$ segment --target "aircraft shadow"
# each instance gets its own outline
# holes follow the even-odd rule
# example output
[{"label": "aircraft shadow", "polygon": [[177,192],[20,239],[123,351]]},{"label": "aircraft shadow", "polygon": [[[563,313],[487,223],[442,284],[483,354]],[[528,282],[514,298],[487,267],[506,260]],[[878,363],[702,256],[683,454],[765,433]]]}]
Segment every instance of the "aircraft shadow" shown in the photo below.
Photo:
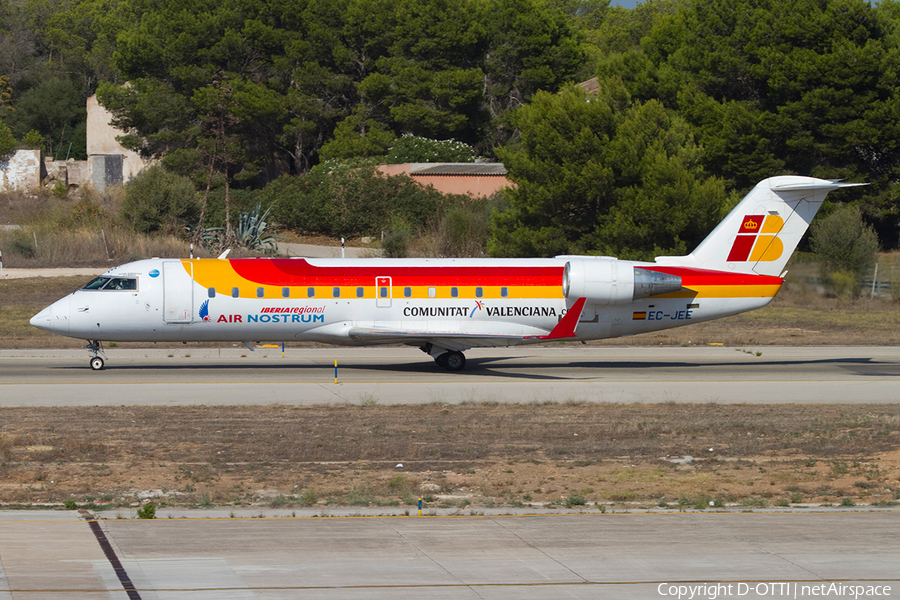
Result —
[{"label": "aircraft shadow", "polygon": [[[803,366],[830,366],[835,369],[841,369],[863,377],[900,377],[900,363],[880,362],[870,358],[795,359],[746,362],[741,360],[709,362],[663,361],[590,361],[538,363],[525,360],[526,356],[468,358],[465,370],[460,375],[489,378],[568,381],[605,380],[604,370],[610,369],[640,372],[648,370],[693,371],[702,368],[731,368],[748,371]],[[114,360],[106,366],[107,370],[142,372],[164,371],[169,372],[226,371],[233,372],[239,370],[291,371],[296,373],[330,371],[334,368],[332,364],[296,364],[287,358],[247,364],[222,363],[164,364],[116,364]],[[452,377],[456,374],[446,372],[432,361],[424,358],[418,362],[372,364],[367,362],[339,363],[339,372],[371,371],[380,373],[415,374]],[[582,372],[563,376],[551,372],[561,368]],[[69,365],[60,369],[84,370],[83,366]]]}]

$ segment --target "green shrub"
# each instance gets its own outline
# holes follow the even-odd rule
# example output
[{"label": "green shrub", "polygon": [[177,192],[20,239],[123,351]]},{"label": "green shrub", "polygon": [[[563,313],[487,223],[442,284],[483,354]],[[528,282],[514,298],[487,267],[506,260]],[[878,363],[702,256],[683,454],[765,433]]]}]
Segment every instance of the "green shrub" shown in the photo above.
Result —
[{"label": "green shrub", "polygon": [[850,299],[858,296],[860,290],[857,275],[852,272],[844,270],[841,270],[830,273],[826,279],[831,290],[836,297],[843,299]]},{"label": "green shrub", "polygon": [[0,160],[5,158],[15,150],[18,144],[9,127],[0,120]]},{"label": "green shrub", "polygon": [[54,196],[60,198],[65,197],[68,193],[68,188],[66,184],[61,180],[56,180],[52,189],[51,192]]},{"label": "green shrub", "polygon": [[139,232],[163,231],[173,233],[194,221],[198,215],[198,204],[196,192],[193,183],[187,178],[167,171],[159,165],[154,165],[141,173],[125,186],[125,196],[122,209],[123,217]]},{"label": "green shrub", "polygon": [[476,158],[473,148],[464,143],[453,140],[436,140],[407,134],[394,141],[388,153],[386,162],[390,164],[419,163],[458,162],[474,162]]},{"label": "green shrub", "polygon": [[301,494],[299,499],[301,504],[304,506],[310,506],[316,504],[318,501],[318,496],[314,489],[305,489]]},{"label": "green shrub", "polygon": [[14,256],[18,256],[22,258],[34,258],[37,254],[34,239],[32,235],[22,230],[16,230],[12,232],[11,238],[7,243],[7,248],[10,254]]},{"label": "green shrub", "polygon": [[39,150],[43,151],[46,146],[45,138],[36,130],[31,130],[23,137],[23,145],[30,149]]},{"label": "green shrub", "polygon": [[382,249],[384,257],[391,258],[402,258],[408,256],[409,247],[413,234],[412,230],[407,223],[399,219],[395,219],[386,229],[384,233]]},{"label": "green shrub", "polygon": [[356,168],[337,167],[330,170],[319,167],[302,176],[285,176],[270,184],[255,197],[265,205],[274,205],[272,213],[274,220],[289,228],[338,237],[352,237],[366,235],[378,235],[396,218],[401,219],[413,228],[425,227],[433,217],[444,196],[432,188],[424,188],[406,176],[382,176],[372,166]]},{"label": "green shrub", "polygon": [[567,500],[567,506],[586,506],[587,502],[585,497],[579,494],[574,494],[569,496]]},{"label": "green shrub", "polygon": [[137,517],[141,519],[156,519],[156,504],[152,502],[148,502],[137,510]]},{"label": "green shrub", "polygon": [[[818,255],[824,279],[832,279],[835,273],[851,274],[855,285],[859,283],[868,265],[872,262],[879,245],[878,237],[873,228],[864,222],[860,210],[854,206],[843,206],[827,216],[813,222],[810,232],[810,247]],[[837,277],[840,284],[844,283],[847,275],[841,275]]]},{"label": "green shrub", "polygon": [[481,200],[449,207],[441,217],[438,229],[440,255],[446,257],[478,257],[483,256],[486,249],[486,243],[489,233],[490,211],[490,203]]}]

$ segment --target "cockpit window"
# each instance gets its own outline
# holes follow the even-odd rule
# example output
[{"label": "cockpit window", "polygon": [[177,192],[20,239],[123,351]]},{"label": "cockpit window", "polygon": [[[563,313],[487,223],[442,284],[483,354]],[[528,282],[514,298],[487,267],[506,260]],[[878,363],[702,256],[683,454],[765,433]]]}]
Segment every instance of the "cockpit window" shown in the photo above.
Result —
[{"label": "cockpit window", "polygon": [[107,290],[137,290],[137,280],[130,278],[114,278],[102,289]]},{"label": "cockpit window", "polygon": [[101,276],[96,278],[90,282],[81,289],[88,290],[96,290],[102,288],[111,278],[109,277]]},{"label": "cockpit window", "polygon": [[100,290],[104,291],[115,290],[137,290],[137,280],[133,278],[113,278],[106,276],[101,276],[91,281],[82,289],[87,290]]}]

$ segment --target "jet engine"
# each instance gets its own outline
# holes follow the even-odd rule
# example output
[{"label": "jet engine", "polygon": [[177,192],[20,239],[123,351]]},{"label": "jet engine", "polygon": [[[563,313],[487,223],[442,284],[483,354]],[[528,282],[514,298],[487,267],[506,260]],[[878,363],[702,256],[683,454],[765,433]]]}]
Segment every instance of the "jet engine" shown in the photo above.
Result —
[{"label": "jet engine", "polygon": [[569,259],[565,267],[563,278],[563,292],[566,298],[572,300],[583,297],[587,298],[589,304],[599,305],[622,304],[655,295],[679,291],[683,285],[680,277],[635,266],[631,263],[608,257],[561,257]]}]

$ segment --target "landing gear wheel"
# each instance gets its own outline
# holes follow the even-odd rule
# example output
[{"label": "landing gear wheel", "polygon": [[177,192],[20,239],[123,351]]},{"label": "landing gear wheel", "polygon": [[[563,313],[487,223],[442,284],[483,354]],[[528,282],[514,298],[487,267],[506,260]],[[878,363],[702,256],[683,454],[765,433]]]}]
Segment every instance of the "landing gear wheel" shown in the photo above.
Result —
[{"label": "landing gear wheel", "polygon": [[444,354],[439,357],[444,359],[442,366],[452,372],[458,372],[463,370],[466,363],[466,359],[462,352],[455,351],[451,351]]},{"label": "landing gear wheel", "polygon": [[434,357],[435,362],[442,368],[447,369],[447,357],[449,353],[444,353]]},{"label": "landing gear wheel", "polygon": [[98,340],[88,340],[89,344],[85,347],[91,354],[90,366],[92,370],[98,371],[104,368],[104,364],[105,355],[102,350],[101,342]]}]

